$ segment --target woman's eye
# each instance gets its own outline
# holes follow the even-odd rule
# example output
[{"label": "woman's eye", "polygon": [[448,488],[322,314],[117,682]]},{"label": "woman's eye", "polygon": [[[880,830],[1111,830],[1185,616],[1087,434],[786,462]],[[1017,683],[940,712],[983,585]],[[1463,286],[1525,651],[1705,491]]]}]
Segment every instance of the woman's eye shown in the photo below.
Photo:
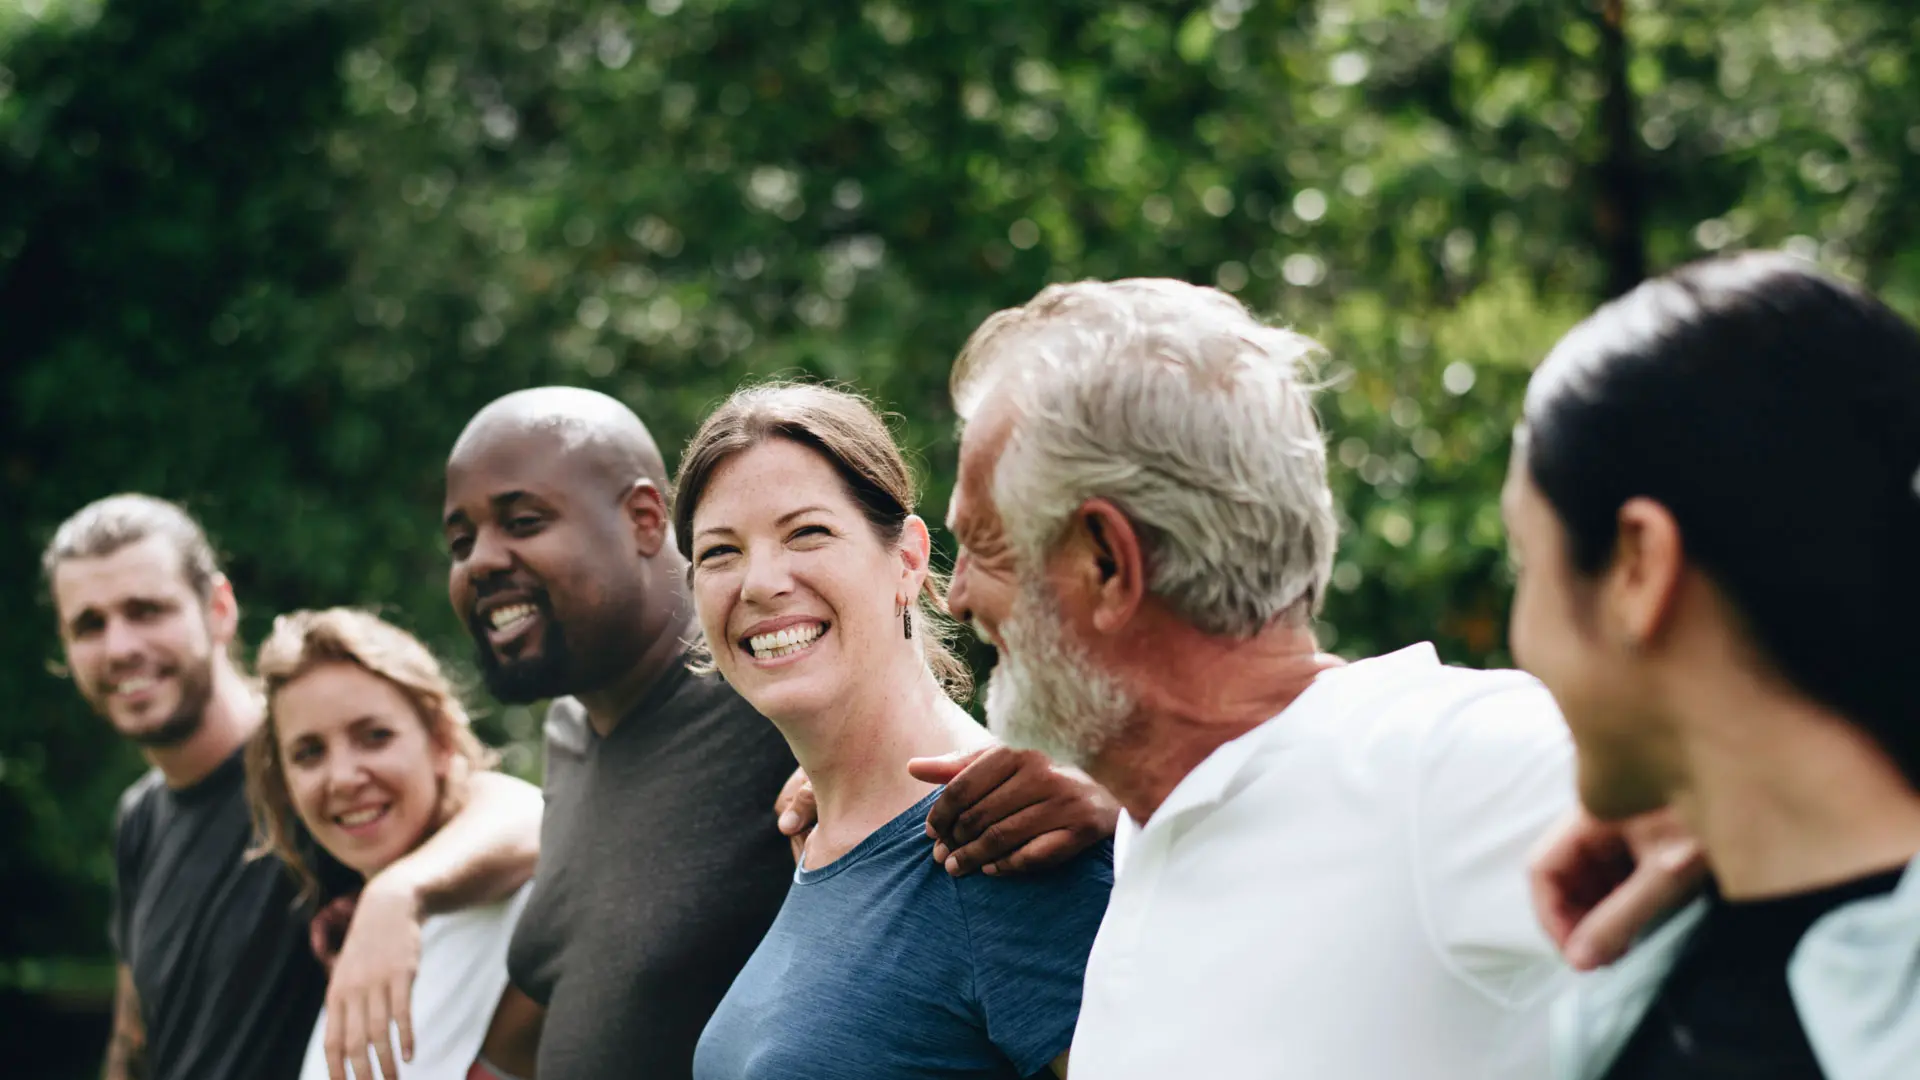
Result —
[{"label": "woman's eye", "polygon": [[832,536],[831,532],[827,527],[820,525],[807,525],[799,528],[792,534],[792,538],[797,539],[808,536]]},{"label": "woman's eye", "polygon": [[722,556],[738,553],[737,549],[729,545],[715,545],[705,549],[698,554],[696,562],[705,563]]},{"label": "woman's eye", "polygon": [[320,756],[319,748],[309,744],[303,744],[294,748],[289,755],[289,759],[293,764],[305,766],[317,761]]},{"label": "woman's eye", "polygon": [[366,732],[363,738],[367,744],[375,746],[383,745],[392,739],[393,733],[390,729],[376,728]]}]

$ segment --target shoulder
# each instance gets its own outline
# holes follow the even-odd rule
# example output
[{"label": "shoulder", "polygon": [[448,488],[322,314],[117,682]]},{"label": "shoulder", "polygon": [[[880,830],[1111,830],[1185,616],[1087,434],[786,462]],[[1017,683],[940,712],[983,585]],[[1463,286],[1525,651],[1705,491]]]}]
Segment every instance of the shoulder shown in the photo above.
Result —
[{"label": "shoulder", "polygon": [[[1089,923],[1096,926],[1103,916],[1113,884],[1113,841],[1106,839],[1058,866],[1029,872],[991,876],[977,873],[954,879],[938,871],[950,883],[955,899],[971,933],[977,935],[1012,931],[1049,938],[1060,928]],[[1077,945],[1084,952],[1086,942]],[[1062,943],[1072,945],[1071,937]]]},{"label": "shoulder", "polygon": [[160,799],[164,798],[165,788],[163,776],[157,769],[150,769],[123,791],[118,801],[115,817],[116,844],[122,858],[135,854],[145,842]]},{"label": "shoulder", "polygon": [[550,754],[557,751],[576,756],[583,756],[587,750],[589,738],[588,718],[584,706],[574,697],[562,697],[553,700],[548,708],[544,724],[544,734]]}]

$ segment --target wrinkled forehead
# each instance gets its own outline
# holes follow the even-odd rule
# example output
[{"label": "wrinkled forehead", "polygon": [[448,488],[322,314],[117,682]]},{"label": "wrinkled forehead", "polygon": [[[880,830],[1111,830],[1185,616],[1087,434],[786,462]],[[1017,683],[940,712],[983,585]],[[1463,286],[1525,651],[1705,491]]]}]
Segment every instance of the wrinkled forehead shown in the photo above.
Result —
[{"label": "wrinkled forehead", "polygon": [[957,533],[973,528],[998,527],[1000,515],[994,494],[996,474],[1014,435],[1019,417],[1018,408],[1007,386],[998,386],[983,396],[971,420],[962,430],[954,495],[949,508],[949,526]]}]

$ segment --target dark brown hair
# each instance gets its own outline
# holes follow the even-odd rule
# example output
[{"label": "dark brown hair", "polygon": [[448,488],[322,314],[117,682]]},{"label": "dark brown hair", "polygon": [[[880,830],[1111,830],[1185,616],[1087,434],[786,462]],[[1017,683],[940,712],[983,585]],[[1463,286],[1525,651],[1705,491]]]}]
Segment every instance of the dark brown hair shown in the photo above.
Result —
[{"label": "dark brown hair", "polygon": [[[883,418],[865,398],[848,391],[819,385],[778,383],[740,388],[707,417],[687,447],[676,478],[673,510],[676,539],[682,555],[690,559],[693,513],[720,464],[771,439],[786,439],[816,452],[832,466],[884,545],[897,544],[916,501],[914,478]],[[956,700],[966,700],[972,689],[972,674],[950,645],[955,626],[946,614],[943,576],[929,569],[917,607],[916,629],[929,667],[945,691]],[[696,663],[708,660],[702,649],[695,649]]]}]

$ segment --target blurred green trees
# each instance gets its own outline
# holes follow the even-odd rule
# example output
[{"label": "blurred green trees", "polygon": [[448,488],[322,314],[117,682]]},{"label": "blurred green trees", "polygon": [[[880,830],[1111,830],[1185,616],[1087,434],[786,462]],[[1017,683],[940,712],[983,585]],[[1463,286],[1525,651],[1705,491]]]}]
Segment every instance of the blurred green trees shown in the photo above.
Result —
[{"label": "blurred green trees", "polygon": [[[9,624],[0,729],[0,986],[48,982],[42,958],[102,955],[112,804],[140,766],[45,665],[59,650],[34,563],[54,524],[92,497],[132,488],[180,499],[201,516],[225,551],[254,638],[275,611],[310,604],[376,603],[461,660],[468,651],[446,608],[437,521],[442,457],[466,417],[499,392],[549,381],[597,386],[627,400],[673,448],[711,402],[747,377],[783,373],[852,381],[900,413],[905,438],[924,458],[929,518],[943,513],[954,454],[946,364],[976,321],[1058,279],[1159,274],[1215,283],[1329,344],[1324,405],[1346,527],[1325,634],[1351,655],[1430,638],[1458,662],[1503,663],[1506,580],[1494,498],[1525,373],[1562,329],[1641,273],[1737,246],[1786,246],[1871,284],[1911,316],[1920,309],[1920,18],[1902,1],[1220,0],[1210,3],[971,0],[655,0],[632,6],[565,0],[299,0],[251,7],[208,0],[4,0],[0,18],[0,486],[16,524],[0,536]],[[537,727],[525,710],[494,710],[482,723],[530,769]]]}]

